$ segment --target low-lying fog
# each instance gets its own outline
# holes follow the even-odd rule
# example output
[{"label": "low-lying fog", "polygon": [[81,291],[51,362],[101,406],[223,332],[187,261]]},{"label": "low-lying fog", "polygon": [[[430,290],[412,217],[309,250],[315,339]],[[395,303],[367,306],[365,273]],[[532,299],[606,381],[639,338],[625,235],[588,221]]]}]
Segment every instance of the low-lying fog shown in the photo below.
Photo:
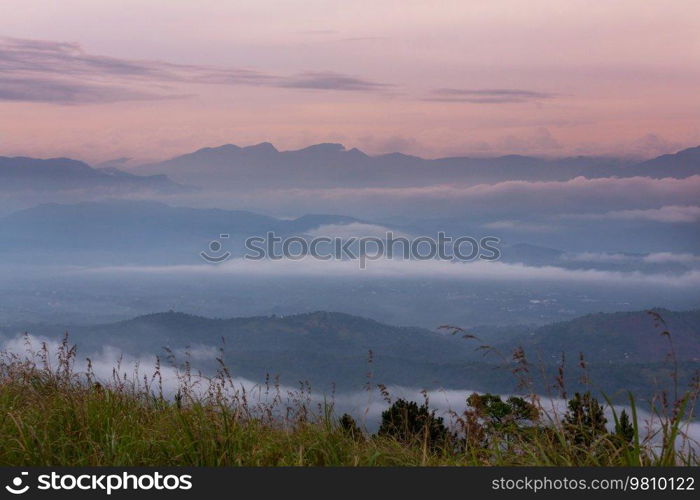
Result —
[{"label": "low-lying fog", "polygon": [[128,319],[139,315],[171,310],[212,317],[228,317],[279,314],[284,315],[320,310],[344,312],[372,318],[391,324],[433,327],[447,323],[469,326],[487,324],[543,323],[570,318],[591,312],[635,310],[660,306],[678,310],[693,308],[700,302],[700,271],[694,268],[677,274],[610,271],[490,262],[407,261],[383,259],[367,262],[367,269],[360,270],[356,261],[320,261],[306,258],[302,260],[260,261],[232,260],[220,265],[130,266],[91,267],[69,266],[2,266],[0,322],[21,326],[40,322],[86,324]]}]

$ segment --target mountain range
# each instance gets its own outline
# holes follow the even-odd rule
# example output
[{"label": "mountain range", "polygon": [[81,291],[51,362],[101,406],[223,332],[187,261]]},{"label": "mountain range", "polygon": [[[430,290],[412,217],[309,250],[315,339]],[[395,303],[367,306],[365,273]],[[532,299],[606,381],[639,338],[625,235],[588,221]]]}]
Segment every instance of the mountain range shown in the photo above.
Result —
[{"label": "mountain range", "polygon": [[[384,224],[380,225],[348,216],[325,214],[311,214],[291,219],[282,219],[247,211],[175,207],[159,202],[112,199],[104,201],[67,204],[51,203],[17,211],[0,218],[0,255],[11,261],[15,259],[44,261],[49,255],[54,263],[115,265],[129,263],[187,263],[200,262],[198,254],[223,233],[229,236],[222,243],[234,257],[243,255],[245,238],[264,235],[272,231],[279,237],[299,236],[307,238],[324,226],[337,231],[345,227],[349,235],[355,230],[358,236],[366,236],[386,230],[405,235],[436,235],[437,230],[427,231],[422,226]],[[501,244],[501,261],[508,263],[518,263],[534,266],[554,266],[572,269],[591,269],[656,273],[666,272],[683,273],[692,269],[692,262],[647,262],[647,254],[614,254],[606,262],[604,253],[598,261],[578,258],[560,249],[520,242]],[[476,226],[471,234],[480,234]]]},{"label": "mountain range", "polygon": [[186,191],[186,188],[171,181],[164,175],[141,176],[114,168],[96,169],[81,161],[65,158],[40,159],[24,157],[0,157],[0,192],[12,193],[26,191],[95,190],[102,190],[116,194],[124,194],[145,191],[167,194]]},{"label": "mountain range", "polygon": [[164,161],[135,167],[133,171],[144,174],[166,174],[178,182],[198,186],[238,188],[242,187],[255,188],[274,186],[283,187],[297,187],[418,186],[426,184],[442,184],[455,182],[471,184],[514,180],[561,181],[581,176],[589,178],[645,176],[655,178],[683,178],[700,173],[700,146],[642,162],[626,159],[583,156],[551,159],[514,155],[485,158],[455,157],[428,159],[398,153],[370,156],[355,148],[347,149],[341,144],[330,143],[313,145],[303,149],[291,151],[279,151],[271,144],[267,142],[243,148],[232,144],[202,149]]},{"label": "mountain range", "polygon": [[350,217],[330,215],[308,215],[293,219],[280,219],[241,210],[201,209],[173,207],[156,201],[115,200],[69,204],[45,204],[12,213],[0,219],[0,254],[16,255],[25,260],[31,255],[38,257],[50,255],[55,264],[69,259],[73,263],[90,263],[92,259],[104,265],[131,262],[157,262],[162,264],[174,262],[199,262],[199,252],[206,249],[209,243],[223,233],[228,234],[227,249],[239,256],[244,249],[243,240],[251,235],[264,236],[269,230],[280,236],[301,235],[322,225],[345,224],[359,221]]},{"label": "mountain range", "polygon": [[272,144],[265,142],[243,148],[232,144],[205,148],[167,160],[125,169],[122,159],[93,167],[83,162],[66,158],[39,159],[24,157],[0,157],[0,191],[9,193],[20,191],[51,191],[97,189],[116,194],[143,192],[174,194],[191,192],[196,187],[243,189],[266,187],[292,187],[415,186],[456,182],[472,184],[516,180],[565,180],[580,176],[589,178],[642,176],[656,178],[670,177],[683,178],[700,173],[700,146],[665,155],[643,162],[620,158],[590,157],[583,156],[552,159],[515,155],[483,158],[455,157],[428,159],[398,153],[370,156],[355,148],[347,149],[341,144],[329,143],[314,145],[295,151],[279,151]]},{"label": "mountain range", "polygon": [[[32,334],[59,338],[66,330],[83,355],[98,351],[104,346],[115,346],[127,353],[137,356],[147,353],[166,355],[165,347],[179,358],[175,362],[182,363],[190,351],[190,361],[196,368],[211,372],[216,357],[221,356],[234,375],[261,382],[268,375],[279,375],[283,384],[295,385],[297,381],[308,381],[317,387],[329,387],[332,383],[343,389],[361,389],[371,371],[373,382],[422,388],[441,388],[514,391],[511,354],[516,347],[522,347],[530,362],[531,375],[542,391],[546,388],[539,369],[552,375],[565,352],[573,386],[577,385],[579,353],[584,353],[592,381],[610,391],[642,388],[645,393],[668,377],[670,343],[662,331],[671,331],[682,380],[687,382],[700,361],[700,310],[679,312],[656,310],[666,323],[661,326],[645,311],[606,314],[600,313],[539,327],[476,328],[469,331],[476,339],[420,328],[398,327],[343,313],[321,312],[283,316],[214,319],[174,312],[151,314],[120,322],[93,326],[35,325],[28,329]],[[0,330],[4,335],[17,334],[18,328],[5,327]],[[493,349],[480,349],[486,343]]]}]

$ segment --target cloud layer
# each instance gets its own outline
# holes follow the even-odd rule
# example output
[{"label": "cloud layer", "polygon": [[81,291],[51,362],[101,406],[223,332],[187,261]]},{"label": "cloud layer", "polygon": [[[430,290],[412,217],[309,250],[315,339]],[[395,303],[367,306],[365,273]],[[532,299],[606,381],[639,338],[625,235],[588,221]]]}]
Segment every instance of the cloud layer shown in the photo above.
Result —
[{"label": "cloud layer", "polygon": [[465,213],[495,217],[508,216],[517,213],[552,215],[562,214],[563,218],[590,218],[645,219],[662,221],[693,222],[697,216],[697,208],[693,206],[700,194],[700,174],[683,179],[668,178],[658,179],[643,177],[590,179],[579,177],[565,181],[509,181],[490,184],[468,185],[445,184],[403,188],[370,187],[366,188],[294,189],[275,190],[272,198],[278,203],[287,203],[298,210],[315,210],[327,206],[350,213],[358,213],[358,207],[381,209],[393,214],[400,205],[403,213],[425,214],[430,213]]},{"label": "cloud layer", "polygon": [[287,76],[276,75],[246,68],[228,68],[200,65],[175,64],[166,62],[123,59],[86,53],[79,44],[49,41],[7,38],[0,38],[0,100],[65,104],[107,103],[121,101],[170,99],[188,96],[177,88],[182,84],[197,85],[258,86],[309,90],[373,92],[389,89],[391,85],[371,81],[356,77],[333,72],[308,72]]},{"label": "cloud layer", "polygon": [[488,104],[519,103],[556,98],[556,94],[552,93],[518,89],[464,89],[443,88],[439,89],[435,89],[429,97],[424,100],[443,102],[460,102],[476,104]]},{"label": "cloud layer", "polygon": [[531,282],[552,282],[625,286],[657,286],[673,288],[700,288],[700,271],[692,270],[681,275],[649,274],[638,272],[620,272],[593,270],[568,269],[552,266],[542,266],[538,267],[500,262],[490,262],[480,261],[465,263],[435,260],[411,261],[384,258],[367,262],[367,269],[360,269],[357,261],[341,260],[320,261],[309,258],[298,260],[275,260],[253,261],[241,259],[232,259],[220,265],[131,266],[88,268],[72,271],[81,274],[106,274],[119,273],[123,275],[134,274],[212,276],[228,276],[295,277],[382,278],[442,279],[459,281],[490,282],[526,281]]},{"label": "cloud layer", "polygon": [[700,206],[691,206],[669,205],[654,209],[635,209],[611,211],[601,214],[578,214],[566,216],[569,218],[585,219],[618,220],[641,220],[666,223],[692,223],[700,221]]}]

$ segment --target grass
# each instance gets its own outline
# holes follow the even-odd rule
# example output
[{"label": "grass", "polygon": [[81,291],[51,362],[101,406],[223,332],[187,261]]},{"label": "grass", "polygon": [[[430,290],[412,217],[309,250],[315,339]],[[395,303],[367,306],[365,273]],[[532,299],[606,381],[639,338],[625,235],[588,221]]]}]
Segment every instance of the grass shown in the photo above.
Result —
[{"label": "grass", "polygon": [[[658,423],[653,430],[643,435],[644,422],[639,417],[634,397],[629,400],[634,434],[628,441],[607,430],[579,443],[560,419],[543,413],[526,426],[507,425],[507,420],[499,419],[497,427],[482,413],[456,414],[446,438],[438,443],[428,443],[427,433],[417,432],[411,438],[372,434],[342,426],[330,403],[313,406],[301,391],[291,405],[274,396],[269,404],[251,403],[246,392],[236,388],[227,369],[223,365],[215,377],[205,379],[191,374],[188,364],[180,374],[174,397],[165,397],[160,367],[143,379],[123,376],[117,366],[110,379],[97,381],[89,362],[85,371],[75,369],[75,350],[65,340],[54,354],[45,346],[28,357],[3,352],[0,356],[0,466],[422,466],[540,465],[545,466],[699,465],[698,459],[684,431],[697,390],[666,406],[671,412],[655,413]],[[617,412],[613,412],[615,423],[619,424]]]}]

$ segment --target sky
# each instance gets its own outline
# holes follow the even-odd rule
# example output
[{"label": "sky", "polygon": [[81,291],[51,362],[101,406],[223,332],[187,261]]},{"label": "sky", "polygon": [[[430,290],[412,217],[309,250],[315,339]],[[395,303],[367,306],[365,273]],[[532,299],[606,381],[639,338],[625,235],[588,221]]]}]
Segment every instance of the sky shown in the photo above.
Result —
[{"label": "sky", "polygon": [[647,158],[700,144],[700,4],[697,0],[596,2],[573,0],[368,1],[264,0],[248,1],[200,0],[2,0],[0,12],[0,155],[45,157],[68,156],[93,163],[126,157],[132,164],[171,157],[204,147],[232,143],[245,146],[269,140],[280,149],[296,149],[318,142],[337,142],[375,154],[399,151],[427,157],[526,154],[546,156],[617,155]]}]

